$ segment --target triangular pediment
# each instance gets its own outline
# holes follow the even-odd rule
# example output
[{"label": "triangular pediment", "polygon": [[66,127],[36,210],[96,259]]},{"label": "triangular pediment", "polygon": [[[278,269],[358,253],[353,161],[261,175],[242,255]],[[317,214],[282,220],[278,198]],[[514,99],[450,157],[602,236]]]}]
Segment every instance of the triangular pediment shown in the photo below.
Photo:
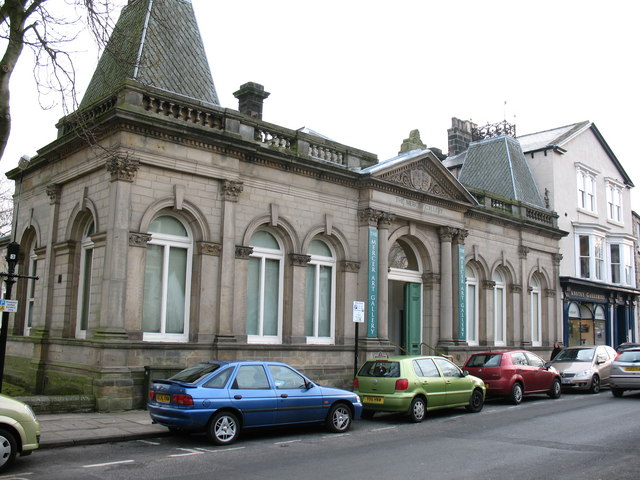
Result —
[{"label": "triangular pediment", "polygon": [[373,177],[425,194],[458,202],[477,204],[476,200],[456,178],[446,169],[435,155],[429,151],[425,151],[424,153],[413,157],[399,160],[395,159],[377,165],[377,169],[371,173]]}]

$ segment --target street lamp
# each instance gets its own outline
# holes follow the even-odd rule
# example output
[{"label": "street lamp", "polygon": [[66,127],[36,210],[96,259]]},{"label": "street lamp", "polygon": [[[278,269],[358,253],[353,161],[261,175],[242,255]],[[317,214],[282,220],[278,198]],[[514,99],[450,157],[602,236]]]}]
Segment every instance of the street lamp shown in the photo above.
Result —
[{"label": "street lamp", "polygon": [[[19,243],[15,242],[10,242],[7,247],[7,252],[6,259],[8,267],[8,273],[0,273],[5,279],[6,290],[4,298],[6,300],[11,299],[12,288],[15,283],[15,278],[20,276],[15,274],[16,265],[23,259],[22,251]],[[2,388],[7,340],[8,334],[9,313],[5,307],[2,313],[2,319],[0,335],[0,393],[2,392]]]}]

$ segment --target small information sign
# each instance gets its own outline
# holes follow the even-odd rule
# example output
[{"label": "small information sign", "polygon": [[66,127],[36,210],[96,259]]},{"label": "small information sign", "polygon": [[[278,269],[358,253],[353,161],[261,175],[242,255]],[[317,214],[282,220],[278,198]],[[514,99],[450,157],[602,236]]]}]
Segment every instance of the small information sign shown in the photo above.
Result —
[{"label": "small information sign", "polygon": [[0,299],[0,312],[7,312],[14,313],[18,311],[18,300],[12,300]]},{"label": "small information sign", "polygon": [[365,302],[361,301],[353,301],[353,323],[365,323]]}]

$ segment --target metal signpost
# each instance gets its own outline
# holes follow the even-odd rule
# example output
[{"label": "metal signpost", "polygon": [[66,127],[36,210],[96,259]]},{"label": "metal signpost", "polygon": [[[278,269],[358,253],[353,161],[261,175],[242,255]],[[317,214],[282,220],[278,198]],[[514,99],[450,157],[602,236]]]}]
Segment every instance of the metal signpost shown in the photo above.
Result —
[{"label": "metal signpost", "polygon": [[361,301],[353,301],[353,321],[355,324],[355,340],[354,363],[354,379],[357,374],[358,363],[359,345],[359,324],[365,322],[365,302]]},{"label": "metal signpost", "polygon": [[4,370],[6,347],[8,333],[9,313],[17,312],[18,301],[11,299],[12,288],[17,278],[31,278],[37,280],[37,277],[14,274],[16,266],[22,259],[22,252],[19,244],[15,242],[10,242],[7,247],[7,252],[6,259],[8,267],[8,273],[0,273],[0,277],[5,277],[6,290],[4,300],[0,300],[0,311],[2,311],[2,319],[0,335],[0,394],[2,391],[2,387]]}]

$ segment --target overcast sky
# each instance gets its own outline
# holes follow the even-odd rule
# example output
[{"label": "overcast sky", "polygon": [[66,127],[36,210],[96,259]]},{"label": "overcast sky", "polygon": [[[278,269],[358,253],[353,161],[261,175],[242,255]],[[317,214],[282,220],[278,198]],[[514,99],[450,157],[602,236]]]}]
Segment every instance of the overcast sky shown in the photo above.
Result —
[{"label": "overcast sky", "polygon": [[[515,124],[520,135],[587,120],[595,123],[637,187],[632,192],[634,210],[640,212],[640,163],[636,157],[640,106],[638,53],[640,49],[640,2],[633,0],[540,0],[536,1],[418,0],[232,0],[193,0],[221,106],[238,109],[233,94],[241,84],[252,81],[262,84],[271,95],[265,102],[263,120],[293,129],[305,126],[347,145],[375,153],[382,160],[395,156],[412,129],[419,129],[424,144],[447,151],[447,131],[453,117],[471,120],[480,125],[506,120]],[[27,51],[12,81],[13,133],[1,164],[4,172],[14,167],[22,153],[31,155],[56,137],[55,123],[63,113],[60,108],[42,112],[38,104]],[[78,54],[81,92],[86,87],[95,64],[95,53]]]}]

